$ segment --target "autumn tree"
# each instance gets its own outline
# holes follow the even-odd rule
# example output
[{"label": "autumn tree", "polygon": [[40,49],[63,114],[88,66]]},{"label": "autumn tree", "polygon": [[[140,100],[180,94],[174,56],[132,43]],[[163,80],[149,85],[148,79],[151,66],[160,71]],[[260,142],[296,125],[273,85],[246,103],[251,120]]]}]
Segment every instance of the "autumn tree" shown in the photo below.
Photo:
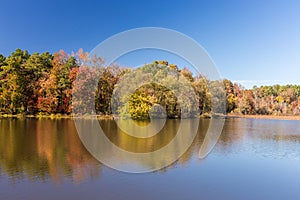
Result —
[{"label": "autumn tree", "polygon": [[193,81],[193,86],[195,90],[195,92],[198,98],[198,107],[200,111],[200,114],[209,113],[211,110],[211,93],[210,95],[208,84],[209,84],[207,79],[205,77],[199,76],[201,77],[196,77],[194,83]]},{"label": "autumn tree", "polygon": [[27,60],[25,66],[27,73],[25,74],[25,78],[27,86],[26,89],[25,93],[26,99],[27,112],[34,113],[36,113],[38,109],[37,106],[39,94],[39,90],[41,89],[41,85],[39,84],[40,80],[41,79],[45,77],[50,71],[52,67],[51,63],[53,58],[53,57],[50,53],[46,52],[41,54],[37,53],[32,54]]},{"label": "autumn tree", "polygon": [[[26,60],[30,57],[28,51],[24,51],[20,49],[18,49],[10,55],[5,61],[5,65],[1,66],[1,97],[2,111],[14,114],[26,111],[27,107],[27,103],[28,97],[27,99],[26,93],[28,85],[27,86],[28,79],[27,81],[26,76],[30,73],[26,66]],[[2,64],[4,64],[3,62],[2,60]]]},{"label": "autumn tree", "polygon": [[47,76],[42,79],[40,83],[42,87],[39,92],[40,96],[38,102],[38,107],[40,111],[50,113],[70,113],[71,109],[72,91],[72,83],[70,77],[70,73],[72,69],[78,66],[74,57],[70,56],[62,50],[56,53],[55,52],[53,59],[51,63],[52,64],[52,68]]},{"label": "autumn tree", "polygon": [[233,111],[237,108],[237,98],[234,94],[234,87],[233,83],[229,80],[228,79],[224,79],[223,82],[224,88],[225,86],[226,98],[226,109],[227,113],[229,113]]},{"label": "autumn tree", "polygon": [[96,109],[98,113],[108,115],[106,114],[111,114],[111,99],[114,89],[115,85],[120,77],[122,73],[120,68],[118,66],[114,65],[113,66],[103,67],[103,69],[101,70],[97,88],[96,93],[96,98],[95,103]]}]

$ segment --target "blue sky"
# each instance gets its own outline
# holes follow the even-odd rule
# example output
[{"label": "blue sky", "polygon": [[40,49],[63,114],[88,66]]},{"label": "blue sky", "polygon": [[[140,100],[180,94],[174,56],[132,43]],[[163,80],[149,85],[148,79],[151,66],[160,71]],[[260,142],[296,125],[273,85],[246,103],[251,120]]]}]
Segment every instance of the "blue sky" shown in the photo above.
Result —
[{"label": "blue sky", "polygon": [[[75,51],[81,48],[87,51],[92,50],[98,43],[115,34],[129,29],[148,26],[169,28],[183,33],[193,38],[205,48],[217,65],[222,77],[237,81],[249,88],[253,85],[281,83],[281,84],[290,83],[300,84],[300,1],[292,0],[287,1],[271,0],[257,1],[253,0],[231,1],[175,1],[124,1],[59,1],[55,0],[49,1],[8,1],[1,1],[0,8],[0,53],[7,56],[17,48],[26,49],[31,53],[48,51],[53,52],[63,49],[68,52]],[[147,58],[152,59],[156,55],[152,55]]]}]

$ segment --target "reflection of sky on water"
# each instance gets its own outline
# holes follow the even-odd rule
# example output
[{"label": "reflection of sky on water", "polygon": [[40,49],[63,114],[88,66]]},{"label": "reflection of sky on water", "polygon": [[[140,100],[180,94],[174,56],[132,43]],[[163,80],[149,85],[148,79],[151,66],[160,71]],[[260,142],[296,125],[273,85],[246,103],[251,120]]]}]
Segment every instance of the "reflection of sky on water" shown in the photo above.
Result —
[{"label": "reflection of sky on water", "polygon": [[255,156],[261,156],[276,159],[293,159],[300,160],[300,131],[299,129],[300,125],[300,121],[274,120],[267,120],[245,119],[228,119],[224,127],[222,135],[218,145],[215,149],[215,152],[222,154],[245,154]]}]

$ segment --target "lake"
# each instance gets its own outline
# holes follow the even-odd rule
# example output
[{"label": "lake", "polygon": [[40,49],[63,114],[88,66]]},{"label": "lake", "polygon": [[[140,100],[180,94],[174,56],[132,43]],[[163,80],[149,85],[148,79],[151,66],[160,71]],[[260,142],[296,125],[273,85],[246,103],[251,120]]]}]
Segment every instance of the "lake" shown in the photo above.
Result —
[{"label": "lake", "polygon": [[[186,200],[207,199],[231,200],[236,199],[300,199],[300,121],[231,118],[226,120],[222,133],[217,144],[209,155],[204,159],[198,159],[198,153],[211,120],[201,119],[196,137],[190,147],[181,158],[167,167],[151,173],[133,174],[121,172],[105,166],[90,155],[81,142],[72,119],[59,119],[55,120],[47,119],[0,119],[0,199],[7,200],[25,200],[82,199],[125,200],[182,199]],[[161,132],[150,139],[137,139],[127,135],[117,128],[116,122],[109,120],[100,120],[100,124],[110,141],[124,149],[136,152],[146,152],[158,149],[169,143],[175,135],[173,130],[180,124],[180,120],[168,120]],[[141,161],[132,165],[154,165],[162,160],[154,158],[150,161]]]}]

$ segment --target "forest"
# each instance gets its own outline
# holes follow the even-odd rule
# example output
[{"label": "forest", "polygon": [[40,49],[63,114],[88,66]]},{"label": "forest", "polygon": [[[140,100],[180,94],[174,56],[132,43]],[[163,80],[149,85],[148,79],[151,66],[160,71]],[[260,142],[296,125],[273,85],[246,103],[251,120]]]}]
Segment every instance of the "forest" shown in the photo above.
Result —
[{"label": "forest", "polygon": [[[68,115],[72,115],[72,95],[75,90],[85,90],[85,79],[74,88],[74,83],[78,74],[86,73],[86,76],[97,76],[98,84],[93,88],[94,94],[95,115],[111,115],[113,111],[112,98],[114,91],[126,87],[132,90],[130,84],[125,86],[118,84],[126,75],[130,73],[133,69],[129,67],[122,67],[115,64],[106,67],[102,58],[90,58],[88,54],[81,49],[76,52],[69,54],[62,50],[53,54],[47,52],[30,54],[25,50],[18,49],[7,57],[0,54],[0,115],[16,115],[20,114],[38,116],[55,114]],[[144,119],[149,118],[149,111],[163,107],[168,118],[177,118],[181,117],[182,109],[188,110],[191,114],[195,109],[199,110],[201,115],[209,115],[215,112],[212,108],[213,99],[209,87],[210,84],[215,84],[215,81],[210,81],[203,75],[194,76],[191,71],[184,67],[181,68],[174,64],[170,64],[166,61],[155,61],[152,63],[146,64],[140,69],[139,73],[147,74],[154,73],[153,76],[164,80],[171,85],[177,81],[183,79],[169,77],[170,70],[184,78],[184,82],[189,83],[193,91],[186,89],[188,99],[190,94],[195,94],[196,98],[188,105],[186,100],[178,98],[174,92],[170,89],[158,84],[146,84],[136,89],[133,94],[128,97],[126,97],[130,104],[122,104],[123,99],[119,99],[116,112],[123,116],[130,116],[135,119]],[[241,85],[225,79],[219,81],[223,86],[221,93],[226,97],[226,113],[230,113],[246,115],[300,115],[300,85],[279,85],[254,87],[251,89],[246,89]],[[100,73],[96,73],[84,65],[88,59],[96,66]],[[156,69],[163,70],[166,76],[162,76]],[[77,105],[86,103],[78,101]]]}]

